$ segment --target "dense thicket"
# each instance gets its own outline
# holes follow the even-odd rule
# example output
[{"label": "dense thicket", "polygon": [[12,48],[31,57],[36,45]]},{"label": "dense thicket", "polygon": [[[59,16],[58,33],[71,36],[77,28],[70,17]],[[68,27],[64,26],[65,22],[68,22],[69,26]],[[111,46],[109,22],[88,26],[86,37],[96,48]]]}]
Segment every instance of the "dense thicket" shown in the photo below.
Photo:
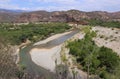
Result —
[{"label": "dense thicket", "polygon": [[70,29],[71,27],[64,23],[47,23],[45,24],[36,24],[20,25],[5,24],[1,24],[0,27],[0,36],[6,39],[7,40],[9,40],[9,43],[14,44],[20,44],[20,43],[25,41],[27,39],[31,40],[32,42],[40,40],[46,38],[44,37],[48,37],[50,35],[56,33],[54,34],[64,32],[66,30]]},{"label": "dense thicket", "polygon": [[114,75],[115,78],[109,78],[111,75],[114,76],[112,75],[120,70],[115,71],[118,66],[120,62],[120,57],[111,49],[107,48],[103,46],[104,47],[98,47],[92,39],[95,35],[96,36],[95,32],[91,31],[85,30],[86,34],[84,39],[80,40],[75,40],[77,41],[71,42],[69,43],[68,46],[70,49],[70,54],[71,54],[76,57],[76,61],[80,64],[78,65],[82,65],[81,69],[85,71],[88,71],[88,66],[89,68],[90,75],[91,74],[95,74],[99,75],[99,77],[106,79],[119,79],[120,77],[117,76],[117,77]]},{"label": "dense thicket", "polygon": [[107,27],[120,28],[120,22],[116,21],[105,21],[93,19],[94,20],[89,20],[88,23],[89,21],[89,25],[96,26],[102,26]]}]

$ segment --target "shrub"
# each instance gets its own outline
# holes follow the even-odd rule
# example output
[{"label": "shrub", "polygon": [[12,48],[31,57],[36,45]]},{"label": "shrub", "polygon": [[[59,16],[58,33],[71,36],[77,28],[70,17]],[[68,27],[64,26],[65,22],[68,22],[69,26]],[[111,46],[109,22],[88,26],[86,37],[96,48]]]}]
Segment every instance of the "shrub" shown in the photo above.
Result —
[{"label": "shrub", "polygon": [[[91,33],[86,34],[84,39],[76,41],[70,42],[68,45],[68,46],[70,49],[70,54],[74,55],[76,58],[77,62],[81,65],[82,65],[82,68],[80,69],[84,69],[82,70],[87,71],[88,67],[89,64],[89,68],[90,74],[98,74],[101,78],[108,79],[109,74],[110,74],[114,73],[110,71],[114,71],[117,66],[119,65],[120,59],[118,55],[111,49],[104,47],[98,47],[94,42],[93,40],[92,42],[92,38],[95,36],[92,34],[94,32],[89,32]],[[104,72],[101,72],[101,68],[102,70]]]}]

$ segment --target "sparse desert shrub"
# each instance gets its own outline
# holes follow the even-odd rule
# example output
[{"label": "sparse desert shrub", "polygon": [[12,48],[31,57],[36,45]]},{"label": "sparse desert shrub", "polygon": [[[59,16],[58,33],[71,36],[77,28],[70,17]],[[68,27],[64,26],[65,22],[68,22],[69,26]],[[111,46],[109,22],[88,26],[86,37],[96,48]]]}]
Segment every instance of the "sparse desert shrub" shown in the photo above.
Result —
[{"label": "sparse desert shrub", "polygon": [[114,32],[117,34],[118,34],[118,32]]},{"label": "sparse desert shrub", "polygon": [[100,35],[100,38],[104,38],[105,36],[104,35]]},{"label": "sparse desert shrub", "polygon": [[0,78],[3,79],[1,78],[8,79],[17,79],[16,72],[18,72],[19,71],[17,66],[14,61],[13,58],[12,53],[13,55],[13,51],[10,46],[7,45],[3,38],[0,37]]}]

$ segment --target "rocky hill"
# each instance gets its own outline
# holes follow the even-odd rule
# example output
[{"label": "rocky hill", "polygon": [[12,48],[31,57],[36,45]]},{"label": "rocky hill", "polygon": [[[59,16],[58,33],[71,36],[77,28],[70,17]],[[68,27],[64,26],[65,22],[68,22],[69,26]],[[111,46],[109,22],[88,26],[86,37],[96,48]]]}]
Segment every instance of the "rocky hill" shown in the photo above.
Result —
[{"label": "rocky hill", "polygon": [[77,10],[60,11],[49,12],[45,11],[41,11],[25,12],[17,12],[11,11],[13,12],[9,11],[1,11],[0,9],[0,22],[17,22],[19,23],[23,22],[21,23],[30,22],[76,22],[76,21],[78,22],[87,20],[92,19],[96,19],[108,21],[120,21],[120,12],[115,12],[111,13],[103,11],[97,11],[89,12],[85,12]]},{"label": "rocky hill", "polygon": [[20,14],[26,11],[20,10],[10,10],[4,9],[0,9],[0,22],[14,22],[16,20],[19,15]]}]

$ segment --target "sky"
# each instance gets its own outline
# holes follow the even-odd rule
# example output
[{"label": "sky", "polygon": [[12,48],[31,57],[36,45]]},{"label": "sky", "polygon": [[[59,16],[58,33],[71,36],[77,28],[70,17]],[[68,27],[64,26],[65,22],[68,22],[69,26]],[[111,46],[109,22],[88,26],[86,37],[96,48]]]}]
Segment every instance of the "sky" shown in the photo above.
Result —
[{"label": "sky", "polygon": [[82,11],[104,11],[113,12],[120,11],[120,0],[0,0],[0,8],[5,9],[24,10],[32,11],[39,10],[55,11],[61,11],[65,10],[76,9]]}]

